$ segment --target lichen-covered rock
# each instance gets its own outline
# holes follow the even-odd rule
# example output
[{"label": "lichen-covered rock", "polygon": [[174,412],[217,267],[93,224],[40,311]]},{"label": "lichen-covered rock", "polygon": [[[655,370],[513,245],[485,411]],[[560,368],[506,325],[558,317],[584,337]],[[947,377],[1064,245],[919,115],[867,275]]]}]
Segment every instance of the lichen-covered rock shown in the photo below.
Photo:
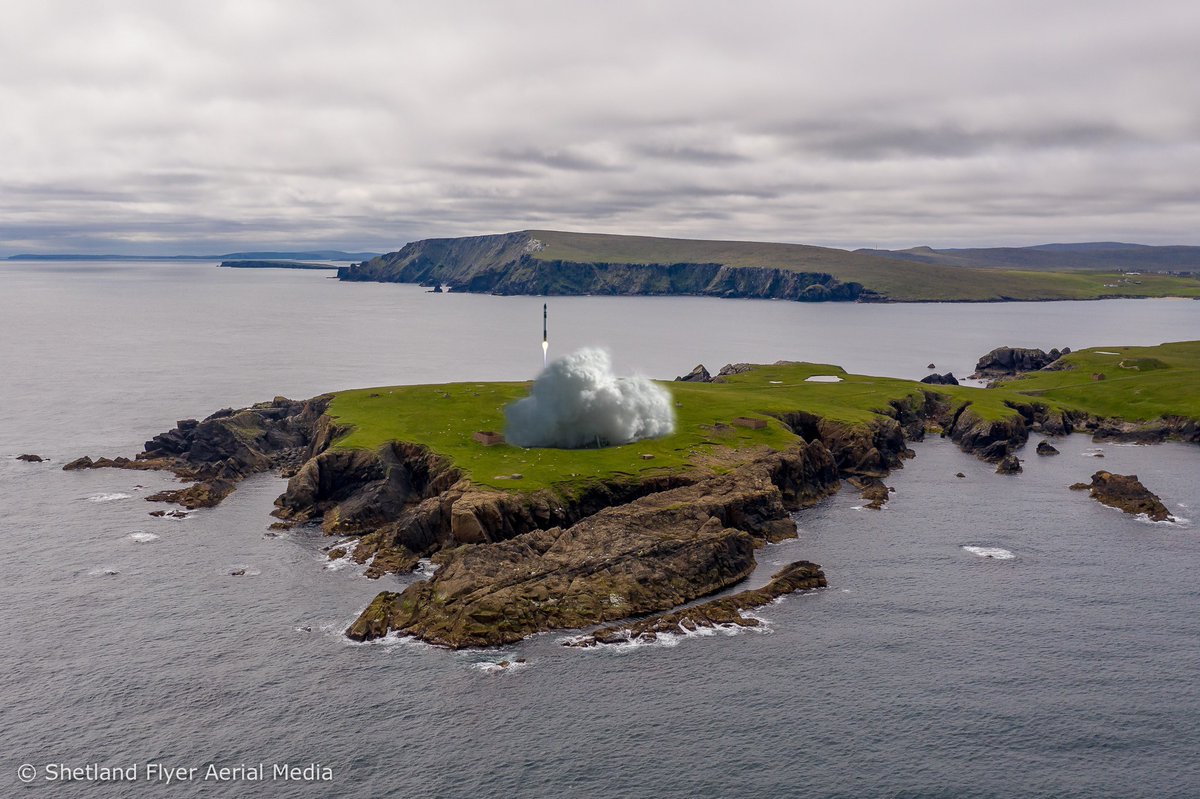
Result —
[{"label": "lichen-covered rock", "polygon": [[1169,513],[1159,497],[1145,487],[1138,479],[1137,475],[1121,475],[1102,470],[1093,474],[1090,484],[1076,483],[1070,487],[1074,490],[1089,490],[1091,497],[1106,505],[1116,508],[1133,515],[1144,515],[1152,521],[1174,521],[1174,517]]}]

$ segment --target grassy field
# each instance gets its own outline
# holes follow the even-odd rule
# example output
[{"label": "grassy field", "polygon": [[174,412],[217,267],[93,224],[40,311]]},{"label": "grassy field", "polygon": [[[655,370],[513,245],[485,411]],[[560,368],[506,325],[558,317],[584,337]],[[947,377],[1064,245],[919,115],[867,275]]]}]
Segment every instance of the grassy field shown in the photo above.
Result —
[{"label": "grassy field", "polygon": [[[506,444],[486,447],[472,440],[473,432],[484,430],[503,431],[503,407],[528,393],[529,383],[469,383],[365,389],[338,393],[328,412],[354,430],[336,444],[344,448],[376,448],[393,439],[420,443],[451,459],[477,483],[497,488],[532,490],[554,485],[665,471],[699,464],[719,450],[765,446],[782,448],[795,438],[770,412],[805,410],[845,422],[866,422],[890,400],[920,393],[919,384],[902,380],[847,375],[840,367],[809,364],[762,367],[723,384],[664,383],[676,402],[677,432],[667,438],[596,450],[523,449]],[[756,430],[729,425],[738,416],[766,418],[768,427]],[[844,383],[804,383],[808,375],[842,375]],[[515,473],[523,475],[519,481],[507,477]]]},{"label": "grassy field", "polygon": [[[1139,348],[1081,351],[1067,356],[1068,370],[1034,373],[995,389],[929,386],[911,381],[846,374],[840,367],[816,364],[763,365],[720,384],[664,382],[676,401],[677,433],[662,439],[596,450],[523,449],[505,444],[486,447],[472,440],[476,430],[503,431],[503,406],[527,394],[529,383],[465,383],[365,389],[337,393],[328,412],[352,431],[336,443],[337,447],[374,449],[394,439],[423,444],[452,461],[478,484],[508,490],[532,490],[555,486],[562,490],[592,480],[617,478],[710,464],[717,453],[761,447],[782,448],[795,438],[771,413],[805,411],[831,420],[855,424],[868,422],[895,400],[921,399],[925,391],[940,393],[958,403],[969,402],[982,418],[999,419],[1016,415],[1006,403],[1036,400],[1054,407],[1082,410],[1103,416],[1142,421],[1175,414],[1200,419],[1200,341]],[[768,426],[757,430],[729,425],[738,416],[764,418]],[[838,375],[841,383],[805,382],[812,375]],[[1103,372],[1105,380],[1091,378]]]},{"label": "grassy field", "polygon": [[1116,272],[1013,270],[916,263],[870,256],[835,249],[782,243],[692,240],[534,230],[527,233],[546,246],[532,255],[544,260],[641,264],[660,263],[718,263],[742,267],[763,267],[827,273],[844,282],[854,281],[895,301],[967,301],[1093,299],[1111,296],[1142,297],[1200,297],[1200,278],[1150,274],[1126,276]]},{"label": "grassy field", "polygon": [[[996,391],[1049,400],[1060,406],[1089,412],[1101,416],[1144,422],[1170,415],[1200,419],[1200,341],[1162,344],[1154,347],[1121,347],[1095,348],[1072,353],[1063,359],[1069,370],[1032,372],[1008,383]],[[1093,375],[1105,375],[1103,380],[1093,379]]]}]

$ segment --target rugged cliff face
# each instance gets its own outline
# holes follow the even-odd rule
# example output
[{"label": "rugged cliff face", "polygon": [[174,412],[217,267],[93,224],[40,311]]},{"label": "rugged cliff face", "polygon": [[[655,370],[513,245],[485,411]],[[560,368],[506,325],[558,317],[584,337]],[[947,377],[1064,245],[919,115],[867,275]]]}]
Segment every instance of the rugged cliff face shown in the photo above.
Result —
[{"label": "rugged cliff face", "polygon": [[859,283],[842,283],[826,273],[793,271],[775,268],[733,267],[715,263],[672,263],[668,264],[592,263],[538,259],[531,254],[537,246],[527,233],[516,233],[493,236],[425,240],[407,244],[402,250],[338,270],[340,280],[418,283],[424,285],[439,285],[457,291],[513,295],[694,295],[728,297],[786,299],[798,301],[848,301],[873,298]]},{"label": "rugged cliff face", "polygon": [[395,629],[452,648],[510,643],[538,631],[580,627],[673,608],[736,583],[753,571],[755,547],[796,534],[789,514],[797,498],[829,494],[837,489],[838,473],[830,453],[821,443],[799,444],[785,452],[770,452],[732,471],[608,507],[572,525],[535,531],[487,546],[463,546],[443,552],[434,559],[441,565],[431,580],[414,583],[400,593],[382,592],[346,633],[357,641],[377,638]]}]

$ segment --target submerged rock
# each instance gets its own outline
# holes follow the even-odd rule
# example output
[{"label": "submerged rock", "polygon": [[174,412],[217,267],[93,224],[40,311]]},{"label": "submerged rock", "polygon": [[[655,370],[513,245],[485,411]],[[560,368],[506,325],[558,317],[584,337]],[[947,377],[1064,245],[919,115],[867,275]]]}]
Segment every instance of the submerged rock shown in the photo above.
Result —
[{"label": "submerged rock", "polygon": [[46,459],[41,456],[34,454],[22,454],[17,456],[16,455],[16,460],[27,462],[38,463],[45,461]]},{"label": "submerged rock", "polygon": [[1133,515],[1146,515],[1151,521],[1175,521],[1157,495],[1147,489],[1138,479],[1137,475],[1121,475],[1102,470],[1093,475],[1090,483],[1077,483],[1071,486],[1071,490],[1090,490],[1090,496],[1103,504],[1116,508]]}]

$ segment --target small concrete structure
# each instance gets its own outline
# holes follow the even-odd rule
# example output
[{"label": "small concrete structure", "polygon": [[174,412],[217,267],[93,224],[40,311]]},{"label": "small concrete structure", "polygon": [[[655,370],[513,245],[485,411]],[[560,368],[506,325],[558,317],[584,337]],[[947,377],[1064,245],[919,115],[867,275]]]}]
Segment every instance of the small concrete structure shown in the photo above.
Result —
[{"label": "small concrete structure", "polygon": [[485,446],[492,446],[504,443],[505,439],[502,434],[492,431],[477,431],[472,436],[475,441]]},{"label": "small concrete structure", "polygon": [[741,417],[737,417],[732,420],[732,425],[750,429],[764,429],[767,425],[766,420],[759,418]]}]

